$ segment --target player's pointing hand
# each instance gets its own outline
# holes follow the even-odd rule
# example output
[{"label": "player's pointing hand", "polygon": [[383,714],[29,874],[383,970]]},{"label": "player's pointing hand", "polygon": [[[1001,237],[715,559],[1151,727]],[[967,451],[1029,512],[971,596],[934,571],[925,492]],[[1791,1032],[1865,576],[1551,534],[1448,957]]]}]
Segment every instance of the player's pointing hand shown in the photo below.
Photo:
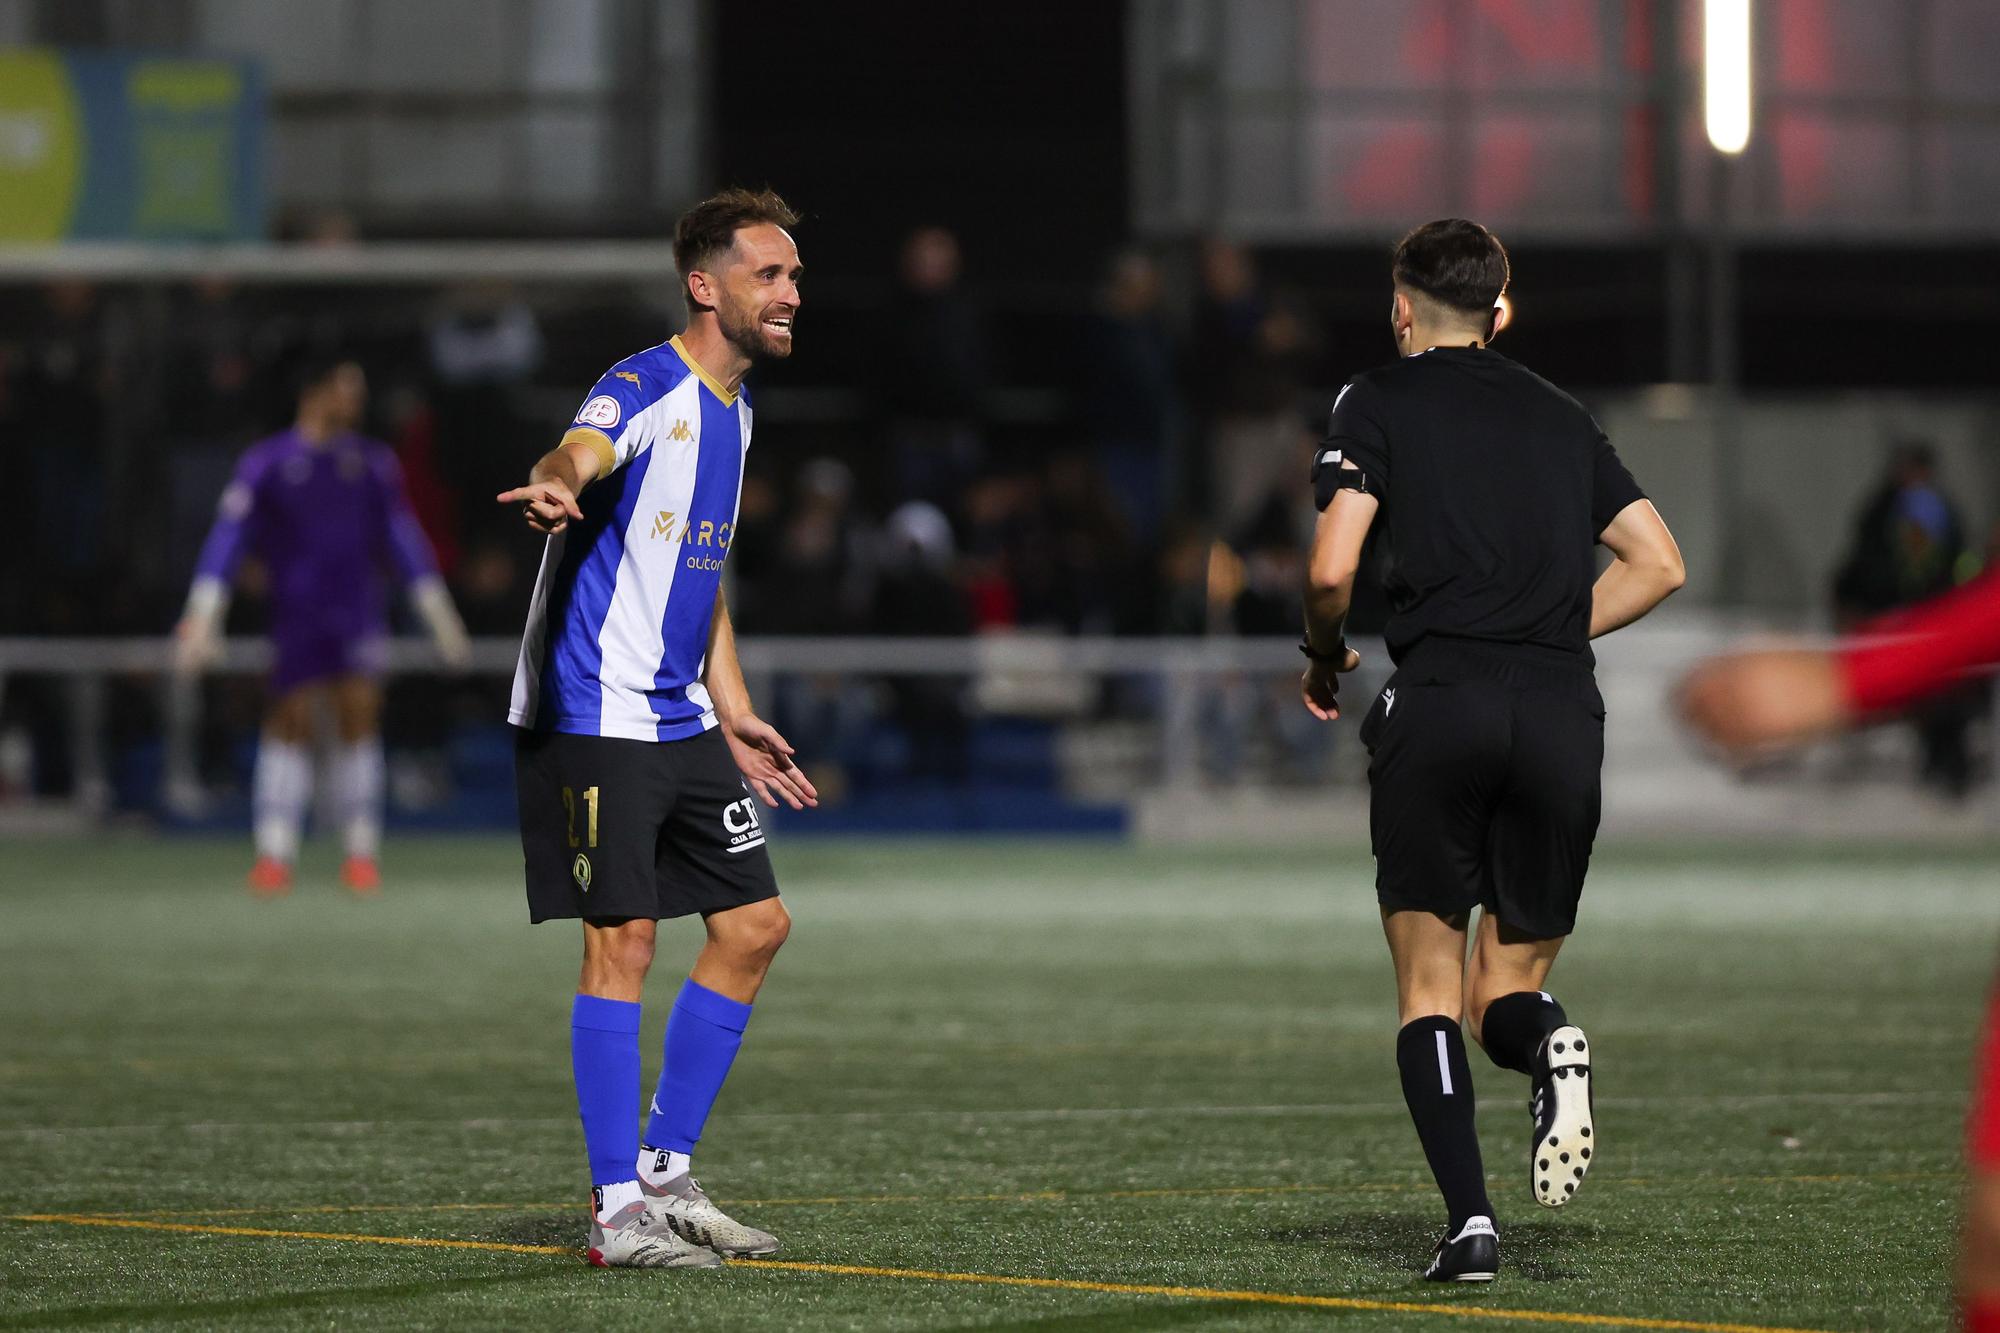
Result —
[{"label": "player's pointing hand", "polygon": [[499,494],[496,500],[502,504],[521,504],[527,524],[538,533],[553,534],[562,531],[572,519],[581,521],[584,516],[570,488],[558,479],[539,480]]}]

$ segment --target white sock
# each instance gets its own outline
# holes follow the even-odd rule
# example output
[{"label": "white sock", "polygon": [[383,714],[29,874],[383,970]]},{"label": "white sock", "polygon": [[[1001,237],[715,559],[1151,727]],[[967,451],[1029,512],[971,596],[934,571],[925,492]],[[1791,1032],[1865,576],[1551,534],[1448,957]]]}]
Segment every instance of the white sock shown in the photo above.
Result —
[{"label": "white sock", "polygon": [[601,1222],[607,1222],[622,1209],[642,1199],[643,1195],[640,1183],[636,1180],[603,1185],[595,1187],[595,1203],[597,1219]]},{"label": "white sock", "polygon": [[380,849],[385,762],[382,744],[379,737],[336,746],[330,774],[344,835],[346,855],[376,859]]},{"label": "white sock", "polygon": [[637,1165],[640,1177],[648,1183],[658,1187],[691,1171],[691,1157],[685,1153],[656,1149],[642,1145]]},{"label": "white sock", "polygon": [[261,737],[253,772],[253,818],[254,842],[257,855],[289,864],[295,861],[313,785],[312,759],[308,746],[279,740],[267,734]]}]

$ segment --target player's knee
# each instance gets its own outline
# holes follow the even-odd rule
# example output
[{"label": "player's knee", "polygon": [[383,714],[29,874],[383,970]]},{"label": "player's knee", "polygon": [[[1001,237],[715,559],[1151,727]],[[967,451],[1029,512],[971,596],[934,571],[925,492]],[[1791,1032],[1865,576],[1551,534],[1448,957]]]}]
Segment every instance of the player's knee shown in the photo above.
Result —
[{"label": "player's knee", "polygon": [[618,928],[600,932],[586,959],[618,976],[643,978],[653,962],[655,949],[655,934],[652,921],[631,921]]},{"label": "player's knee", "polygon": [[767,966],[788,938],[791,922],[789,914],[782,904],[773,901],[731,916],[740,915],[741,919],[731,921],[724,939],[725,946],[743,963],[756,966]]}]

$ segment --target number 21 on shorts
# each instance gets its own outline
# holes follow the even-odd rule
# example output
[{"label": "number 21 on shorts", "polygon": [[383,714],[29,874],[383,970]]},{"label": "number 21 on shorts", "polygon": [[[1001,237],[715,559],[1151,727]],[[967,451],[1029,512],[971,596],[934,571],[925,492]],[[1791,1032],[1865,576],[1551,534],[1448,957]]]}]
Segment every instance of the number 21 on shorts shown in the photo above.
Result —
[{"label": "number 21 on shorts", "polygon": [[[594,848],[598,846],[599,836],[599,787],[594,785],[584,789],[581,795],[587,810],[587,846]],[[562,790],[562,797],[565,808],[567,845],[573,849],[586,844],[579,841],[576,829],[577,792],[573,788],[565,786]]]}]

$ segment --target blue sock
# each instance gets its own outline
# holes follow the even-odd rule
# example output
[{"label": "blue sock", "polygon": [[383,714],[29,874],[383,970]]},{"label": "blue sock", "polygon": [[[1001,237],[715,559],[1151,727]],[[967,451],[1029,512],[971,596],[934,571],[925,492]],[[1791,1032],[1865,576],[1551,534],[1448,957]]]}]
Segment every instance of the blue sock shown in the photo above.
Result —
[{"label": "blue sock", "polygon": [[691,1154],[738,1051],[753,1006],[722,996],[689,979],[682,988],[667,1023],[664,1047],[664,1063],[645,1136],[648,1148]]},{"label": "blue sock", "polygon": [[641,1075],[638,1042],[641,1004],[579,994],[574,999],[572,1018],[572,1052],[574,1081],[594,1187],[632,1181],[639,1146],[634,1109],[638,1100]]}]

